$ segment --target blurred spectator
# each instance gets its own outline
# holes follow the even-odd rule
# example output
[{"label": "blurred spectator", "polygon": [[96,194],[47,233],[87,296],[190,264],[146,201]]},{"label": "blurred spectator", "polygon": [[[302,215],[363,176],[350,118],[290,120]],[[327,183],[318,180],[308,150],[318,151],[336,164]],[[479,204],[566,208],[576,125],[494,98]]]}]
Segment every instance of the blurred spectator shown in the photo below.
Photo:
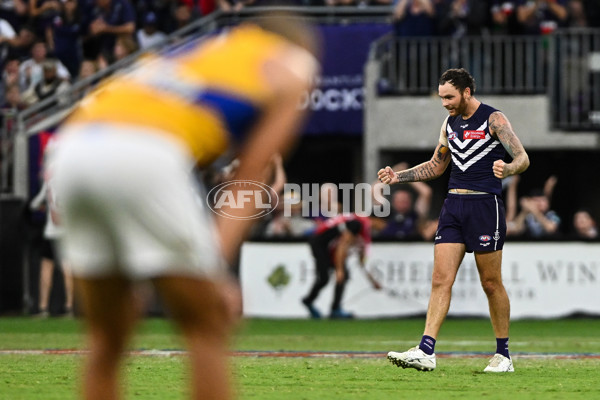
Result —
[{"label": "blurred spectator", "polygon": [[165,32],[171,32],[175,29],[174,12],[181,2],[178,0],[133,0],[133,4],[135,5],[136,21],[136,27],[138,28],[143,27],[145,19],[148,13],[153,13],[156,18],[156,22],[155,24],[158,30]]},{"label": "blurred spectator", "polygon": [[2,81],[0,86],[4,89],[13,84],[17,85],[22,92],[25,88],[20,87],[21,82],[20,80],[19,69],[20,63],[18,59],[14,58],[9,58],[6,62],[4,69],[2,72]]},{"label": "blurred spectator", "polygon": [[200,16],[205,16],[211,13],[216,10],[216,0],[198,0],[198,4],[197,7],[200,13]]},{"label": "blurred spectator", "polygon": [[423,36],[432,36],[436,33],[435,20],[435,9],[431,0],[397,0],[393,9],[393,17],[395,34],[400,37]]},{"label": "blurred spectator", "polygon": [[0,42],[9,44],[9,53],[13,58],[23,59],[31,55],[31,49],[36,41],[36,37],[34,28],[30,25],[23,25],[19,30],[16,36],[12,39],[0,37]]},{"label": "blurred spectator", "polygon": [[[198,16],[198,10],[194,0],[177,0],[176,3],[175,9],[173,13],[174,22],[175,24],[174,28],[177,29],[181,28],[189,23]],[[228,9],[223,11],[229,11]],[[242,4],[241,2],[238,4]]]},{"label": "blurred spectator", "polygon": [[487,0],[451,0],[444,3],[446,7],[441,17],[439,30],[442,35],[447,35],[455,37],[461,37],[471,35],[481,35],[487,33],[490,25],[489,21],[490,11],[490,6]]},{"label": "blurred spectator", "polygon": [[520,202],[522,213],[526,213],[525,218],[525,222],[526,234],[532,237],[538,238],[552,236],[558,233],[558,229],[561,221],[559,216],[552,210],[550,210],[550,205],[547,197],[540,190],[533,190],[529,197],[522,198]]},{"label": "blurred spectator", "polygon": [[584,4],[582,0],[569,0],[567,5],[568,13],[568,26],[571,27],[583,28],[588,26],[588,22],[585,8]]},{"label": "blurred spectator", "polygon": [[26,104],[23,102],[20,89],[17,83],[13,83],[6,86],[5,91],[4,102],[2,106],[2,110],[7,110],[20,111],[26,108]]},{"label": "blurred spectator", "polygon": [[25,91],[23,94],[23,100],[26,104],[31,105],[54,95],[66,92],[70,87],[70,83],[59,76],[57,70],[57,60],[46,60],[43,64],[43,79],[39,82]]},{"label": "blurred spectator", "polygon": [[0,19],[6,20],[15,30],[19,30],[20,28],[28,17],[28,5],[27,0],[2,0],[0,3]]},{"label": "blurred spectator", "polygon": [[137,41],[141,49],[146,49],[156,45],[163,42],[166,38],[166,34],[162,32],[157,29],[157,18],[155,12],[149,12],[145,15],[142,28],[137,31]]},{"label": "blurred spectator", "polygon": [[29,11],[30,21],[35,29],[36,36],[40,38],[45,36],[46,32],[46,27],[49,26],[54,17],[58,15],[61,5],[58,0],[29,0]]},{"label": "blurred spectator", "polygon": [[[507,199],[507,234],[514,235],[525,235],[526,237],[537,238],[553,237],[558,235],[561,219],[557,213],[550,209],[550,203],[555,184],[557,182],[555,177],[551,176],[546,182],[544,190],[538,189],[532,190],[529,196],[523,197],[519,201],[521,208],[521,212],[512,219],[515,200]],[[514,180],[510,184],[507,196],[515,196],[518,180]]]},{"label": "blurred spectator", "polygon": [[545,181],[543,189],[543,195],[547,198],[549,203],[551,203],[555,187],[558,181],[557,177],[553,175],[552,175]]},{"label": "blurred spectator", "polygon": [[51,24],[53,19],[58,15],[61,5],[59,0],[29,0],[29,21],[34,28],[36,37],[41,38],[46,38],[46,30]]},{"label": "blurred spectator", "polygon": [[[302,209],[303,205],[299,193],[291,191],[284,193],[280,201],[274,216],[272,220],[267,225],[265,231],[265,236],[271,238],[275,237],[296,238],[306,237],[314,230],[317,224],[313,219],[302,217]],[[289,204],[291,216],[285,216],[285,204]]]},{"label": "blurred spectator", "polygon": [[15,31],[9,22],[3,19],[0,19],[0,67],[3,67],[9,56],[9,51],[10,47],[8,42],[16,37],[16,33]]},{"label": "blurred spectator", "polygon": [[[431,234],[431,226],[428,222],[428,215],[430,210],[432,194],[432,190],[430,186],[423,182],[412,182],[408,185],[417,193],[417,197],[413,204],[413,195],[409,189],[400,189],[393,192],[391,196],[391,212],[389,217],[385,221],[385,226],[377,233],[377,237],[401,239],[431,238],[435,230]],[[409,167],[407,163],[401,163],[393,166],[394,171],[406,170]],[[381,186],[374,183],[376,189]]]},{"label": "blurred spectator", "polygon": [[[80,70],[78,76],[78,80],[82,80],[88,78],[92,76],[98,72],[98,65],[96,61],[92,60],[83,60],[81,64]],[[77,93],[76,98],[80,98],[92,91],[94,87],[95,82],[91,82],[79,89]]]},{"label": "blurred spectator", "polygon": [[41,210],[46,211],[46,220],[41,248],[41,259],[39,283],[38,312],[37,317],[42,318],[46,318],[50,316],[49,302],[53,283],[53,279],[54,269],[56,265],[61,267],[64,283],[65,297],[63,313],[67,316],[73,316],[73,279],[69,270],[59,256],[57,242],[63,231],[58,224],[55,194],[49,187],[49,182],[45,179],[43,185],[40,191],[32,201],[29,207],[33,210]]},{"label": "blurred spectator", "polygon": [[515,35],[522,34],[523,29],[517,18],[517,14],[518,0],[510,1],[498,0],[494,0],[491,8],[492,28],[494,34]]},{"label": "blurred spectator", "polygon": [[65,66],[72,77],[76,77],[79,72],[80,65],[82,58],[81,37],[83,26],[82,12],[79,7],[78,0],[61,0],[58,14],[52,20],[46,30],[46,37],[49,49]]},{"label": "blurred spectator", "polygon": [[136,15],[133,7],[128,0],[95,0],[95,6],[92,8],[88,17],[87,36],[84,42],[84,58],[97,59],[101,54],[106,58],[110,58],[114,53],[115,42],[118,36],[131,36],[135,34],[135,27]]},{"label": "blurred spectator", "polygon": [[78,75],[78,79],[84,79],[89,77],[93,75],[97,72],[99,71],[97,64],[94,60],[83,60],[81,64],[80,70]]},{"label": "blurred spectator", "polygon": [[[40,40],[34,44],[31,50],[31,57],[23,62],[19,67],[20,81],[20,85],[22,88],[31,89],[44,79],[44,74],[42,66],[47,59],[47,48],[45,43]],[[53,60],[54,64],[57,69],[57,73],[59,78],[67,81],[70,77],[69,70],[58,60]]]},{"label": "blurred spectator", "polygon": [[115,45],[113,57],[113,62],[119,61],[138,51],[139,47],[137,43],[133,37],[129,36],[121,36],[117,38]]},{"label": "blurred spectator", "polygon": [[580,209],[574,214],[573,221],[573,227],[574,231],[573,238],[576,239],[597,239],[599,235],[596,221],[595,221],[588,209]]},{"label": "blurred spectator", "polygon": [[558,27],[566,25],[568,17],[567,4],[567,0],[520,0],[517,10],[517,16],[520,23],[524,25],[526,34],[549,34],[555,31]]},{"label": "blurred spectator", "polygon": [[413,207],[412,193],[407,190],[401,189],[396,191],[392,194],[391,205],[391,214],[387,219],[384,229],[377,234],[380,237],[401,239],[414,238],[418,236],[419,215]]}]

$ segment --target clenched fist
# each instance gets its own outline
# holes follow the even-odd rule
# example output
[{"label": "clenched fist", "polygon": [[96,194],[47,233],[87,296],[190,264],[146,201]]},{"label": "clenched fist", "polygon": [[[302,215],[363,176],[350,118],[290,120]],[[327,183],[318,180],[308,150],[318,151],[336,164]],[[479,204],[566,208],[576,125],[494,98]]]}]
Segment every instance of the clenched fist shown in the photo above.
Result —
[{"label": "clenched fist", "polygon": [[386,167],[379,170],[378,173],[378,178],[382,183],[387,184],[392,184],[397,183],[399,182],[398,178],[396,174],[390,166],[386,166]]}]

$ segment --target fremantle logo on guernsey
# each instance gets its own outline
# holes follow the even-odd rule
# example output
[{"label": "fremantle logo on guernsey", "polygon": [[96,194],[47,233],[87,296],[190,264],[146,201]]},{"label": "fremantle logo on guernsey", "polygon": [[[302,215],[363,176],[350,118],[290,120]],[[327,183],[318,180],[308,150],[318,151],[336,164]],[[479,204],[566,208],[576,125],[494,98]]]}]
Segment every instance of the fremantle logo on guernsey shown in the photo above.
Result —
[{"label": "fremantle logo on guernsey", "polygon": [[284,217],[300,216],[308,218],[317,217],[329,218],[342,213],[353,213],[365,217],[373,216],[386,218],[390,215],[390,203],[385,196],[390,194],[390,186],[382,185],[376,191],[372,185],[364,183],[354,184],[340,184],[336,185],[331,183],[320,185],[315,183],[297,184],[285,184],[282,198],[268,185],[256,181],[234,180],[224,182],[211,189],[207,195],[206,202],[211,211],[222,217],[233,219],[258,219],[266,216],[277,209],[282,212]]}]

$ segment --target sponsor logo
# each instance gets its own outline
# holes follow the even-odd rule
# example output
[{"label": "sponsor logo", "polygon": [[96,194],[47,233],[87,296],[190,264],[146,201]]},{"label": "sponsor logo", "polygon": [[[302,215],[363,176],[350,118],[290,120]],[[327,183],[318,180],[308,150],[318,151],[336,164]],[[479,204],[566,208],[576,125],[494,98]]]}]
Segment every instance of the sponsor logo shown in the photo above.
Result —
[{"label": "sponsor logo", "polygon": [[364,94],[364,88],[360,87],[358,88],[332,88],[324,90],[317,88],[310,92],[305,94],[301,100],[300,105],[300,109],[309,109],[312,111],[327,111],[331,112],[360,110],[363,108]]},{"label": "sponsor logo", "polygon": [[448,140],[454,140],[458,137],[457,136],[456,132],[452,132],[448,134]]},{"label": "sponsor logo", "polygon": [[491,242],[486,242],[484,243],[480,243],[480,246],[485,247],[491,244],[489,243]]},{"label": "sponsor logo", "polygon": [[[261,218],[272,212],[278,205],[279,199],[276,193],[267,185],[260,182],[250,181],[235,180],[221,183],[213,188],[207,195],[207,203],[209,207],[214,213],[226,218],[247,220]],[[249,207],[252,210],[249,215],[237,216],[235,211]]]},{"label": "sponsor logo", "polygon": [[469,124],[464,124],[466,125],[460,125],[460,127],[464,129],[464,128],[468,127]]},{"label": "sponsor logo", "polygon": [[468,130],[463,132],[463,138],[464,140],[471,139],[485,139],[486,135],[485,131],[480,131]]},{"label": "sponsor logo", "polygon": [[290,273],[286,269],[285,265],[279,263],[274,269],[268,277],[267,281],[272,288],[279,292],[286,287],[290,283],[291,277]]},{"label": "sponsor logo", "polygon": [[436,240],[442,239],[442,238],[441,234],[440,236],[436,236],[435,239]]},{"label": "sponsor logo", "polygon": [[480,241],[483,242],[488,242],[492,239],[491,236],[487,235],[481,235],[479,238]]}]

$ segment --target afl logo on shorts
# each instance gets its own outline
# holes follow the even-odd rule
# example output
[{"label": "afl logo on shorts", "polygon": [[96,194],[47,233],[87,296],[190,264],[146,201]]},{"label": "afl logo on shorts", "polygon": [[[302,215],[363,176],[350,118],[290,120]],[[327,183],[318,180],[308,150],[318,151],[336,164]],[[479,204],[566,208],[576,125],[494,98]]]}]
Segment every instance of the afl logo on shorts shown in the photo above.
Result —
[{"label": "afl logo on shorts", "polygon": [[[261,218],[274,211],[278,204],[279,200],[278,196],[268,185],[255,181],[234,180],[225,182],[218,185],[211,189],[207,196],[207,204],[214,213],[226,218],[247,220]],[[235,210],[240,210],[246,208],[251,210],[248,215],[239,216]]]},{"label": "afl logo on shorts", "polygon": [[492,240],[491,236],[487,235],[483,235],[479,237],[479,240],[482,242],[488,242]]}]

